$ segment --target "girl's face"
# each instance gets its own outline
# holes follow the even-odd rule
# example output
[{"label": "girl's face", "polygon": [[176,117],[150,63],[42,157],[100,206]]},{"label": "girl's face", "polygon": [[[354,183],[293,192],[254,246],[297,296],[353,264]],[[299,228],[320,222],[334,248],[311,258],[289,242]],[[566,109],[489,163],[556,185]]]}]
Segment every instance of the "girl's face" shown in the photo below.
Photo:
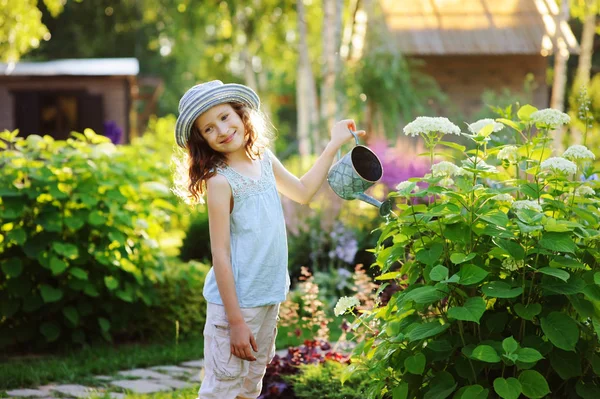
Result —
[{"label": "girl's face", "polygon": [[213,150],[222,153],[230,153],[245,147],[245,128],[243,122],[231,105],[226,103],[214,106],[205,112],[196,119],[195,124],[202,136]]}]

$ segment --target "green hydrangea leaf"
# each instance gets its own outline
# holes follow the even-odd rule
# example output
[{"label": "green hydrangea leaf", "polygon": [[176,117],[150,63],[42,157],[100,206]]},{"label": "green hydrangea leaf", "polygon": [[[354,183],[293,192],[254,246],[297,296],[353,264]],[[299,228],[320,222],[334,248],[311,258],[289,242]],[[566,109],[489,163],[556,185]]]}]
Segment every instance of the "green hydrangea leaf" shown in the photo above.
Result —
[{"label": "green hydrangea leaf", "polygon": [[511,378],[505,379],[500,377],[495,379],[493,384],[495,392],[503,399],[518,399],[522,392],[522,388],[520,382],[515,378],[509,377]]},{"label": "green hydrangea leaf", "polygon": [[579,329],[575,321],[569,316],[561,312],[552,312],[545,317],[541,318],[541,326],[542,330],[548,339],[557,347],[566,351],[570,351],[575,350],[575,346],[579,339]]},{"label": "green hydrangea leaf", "polygon": [[482,287],[482,291],[489,297],[504,298],[513,298],[521,295],[523,291],[523,287],[511,287],[508,283],[500,281],[493,281]]},{"label": "green hydrangea leaf", "polygon": [[405,359],[404,364],[407,372],[418,375],[422,375],[424,371],[426,363],[426,357],[421,353],[417,353],[414,355],[410,356]]},{"label": "green hydrangea leaf", "polygon": [[535,316],[541,313],[542,309],[541,305],[537,303],[533,303],[526,305],[521,304],[523,303],[517,303],[512,307],[517,315],[523,319],[532,321]]},{"label": "green hydrangea leaf", "polygon": [[545,378],[538,372],[534,370],[526,370],[521,373],[518,378],[522,388],[522,392],[527,398],[534,399],[540,399],[544,397],[551,392],[549,388],[548,384]]},{"label": "green hydrangea leaf", "polygon": [[471,321],[479,324],[480,319],[485,311],[486,307],[485,300],[480,297],[473,297],[466,300],[463,306],[456,306],[448,309],[448,316],[455,319],[465,321]]},{"label": "green hydrangea leaf", "polygon": [[489,363],[497,363],[501,361],[501,358],[493,347],[488,345],[480,345],[475,348],[471,354],[472,359],[478,360]]}]

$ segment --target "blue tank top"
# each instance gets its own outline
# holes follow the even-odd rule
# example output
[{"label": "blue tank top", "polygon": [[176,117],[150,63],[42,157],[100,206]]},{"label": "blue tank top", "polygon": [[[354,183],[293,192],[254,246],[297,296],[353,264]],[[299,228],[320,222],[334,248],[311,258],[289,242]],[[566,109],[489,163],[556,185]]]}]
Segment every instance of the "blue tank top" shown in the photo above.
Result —
[{"label": "blue tank top", "polygon": [[[261,161],[261,175],[259,179],[252,179],[237,172],[227,165],[217,168],[217,172],[226,178],[231,188],[234,202],[233,210],[230,215],[230,230],[231,264],[240,308],[256,307],[280,303],[284,301],[289,290],[290,282],[288,271],[288,255],[286,231],[282,205],[277,190],[269,151],[266,150]],[[206,277],[203,294],[208,302],[223,305],[212,267]]]}]

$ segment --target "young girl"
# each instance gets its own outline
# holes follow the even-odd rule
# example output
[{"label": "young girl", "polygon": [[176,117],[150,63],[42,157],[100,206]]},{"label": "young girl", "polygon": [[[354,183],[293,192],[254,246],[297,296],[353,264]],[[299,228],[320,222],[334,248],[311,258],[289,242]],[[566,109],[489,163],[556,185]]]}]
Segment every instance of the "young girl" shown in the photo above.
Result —
[{"label": "young girl", "polygon": [[[308,203],[323,183],[337,151],[344,142],[352,138],[348,129],[357,130],[353,120],[337,121],[331,132],[331,138],[322,154],[308,172],[300,179],[291,174],[267,148],[268,131],[264,118],[259,110],[260,102],[255,92],[247,86],[212,81],[192,87],[181,97],[175,133],[177,144],[187,150],[188,161],[186,180],[187,199],[197,203],[206,192],[213,266],[206,278],[203,294],[207,301],[207,317],[204,332],[205,375],[199,393],[201,399],[257,398],[260,394],[266,366],[274,356],[279,304],[286,299],[290,283],[287,267],[288,259],[285,222],[278,192],[302,204]],[[358,131],[359,136],[364,136],[365,131]]]}]

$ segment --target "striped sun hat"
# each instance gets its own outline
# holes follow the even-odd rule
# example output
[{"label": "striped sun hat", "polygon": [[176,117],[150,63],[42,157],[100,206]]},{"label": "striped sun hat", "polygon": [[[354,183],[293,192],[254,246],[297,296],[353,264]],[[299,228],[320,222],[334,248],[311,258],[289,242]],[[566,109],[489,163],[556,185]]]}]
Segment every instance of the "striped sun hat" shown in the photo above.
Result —
[{"label": "striped sun hat", "polygon": [[184,94],[179,103],[179,114],[175,128],[175,137],[177,144],[185,149],[188,138],[189,139],[194,121],[203,113],[212,107],[221,104],[231,102],[239,102],[257,110],[261,104],[258,95],[250,88],[246,86],[238,84],[224,84],[218,80],[208,82],[199,84],[191,88]]}]

